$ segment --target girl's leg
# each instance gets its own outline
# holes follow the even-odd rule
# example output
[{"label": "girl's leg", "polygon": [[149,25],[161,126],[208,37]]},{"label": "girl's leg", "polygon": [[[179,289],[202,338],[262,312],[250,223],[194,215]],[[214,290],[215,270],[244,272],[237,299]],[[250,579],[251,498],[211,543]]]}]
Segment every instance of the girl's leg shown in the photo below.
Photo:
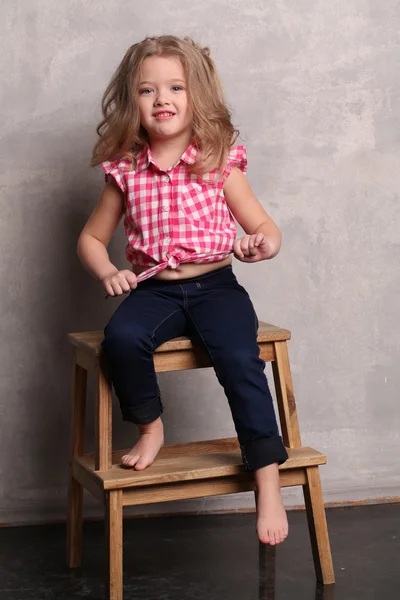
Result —
[{"label": "girl's leg", "polygon": [[266,364],[259,358],[259,348],[257,344],[257,320],[253,306],[247,293],[238,283],[230,268],[226,268],[184,286],[187,296],[186,308],[191,330],[190,334],[205,346],[213,362],[218,379],[223,387],[229,402],[242,453],[245,468],[255,472],[255,478],[258,490],[258,514],[257,529],[261,541],[274,544],[283,540],[287,534],[287,521],[280,494],[278,465],[287,460],[287,454],[279,434],[271,396],[264,370]]},{"label": "girl's leg", "polygon": [[106,358],[114,388],[120,403],[123,419],[139,425],[140,437],[138,442],[122,460],[123,464],[142,470],[152,463],[163,443],[163,425],[160,416],[163,410],[160,396],[160,392],[154,367],[153,352],[163,342],[185,333],[186,323],[181,304],[167,294],[153,288],[161,286],[144,282],[127,297],[117,309],[106,328],[103,349]]}]

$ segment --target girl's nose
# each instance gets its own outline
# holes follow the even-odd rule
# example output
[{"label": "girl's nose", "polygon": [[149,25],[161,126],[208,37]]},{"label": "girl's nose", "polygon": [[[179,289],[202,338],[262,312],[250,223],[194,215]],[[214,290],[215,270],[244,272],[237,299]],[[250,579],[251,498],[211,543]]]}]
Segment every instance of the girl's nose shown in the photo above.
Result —
[{"label": "girl's nose", "polygon": [[158,106],[168,104],[168,102],[164,97],[160,96],[155,99],[155,105]]},{"label": "girl's nose", "polygon": [[155,105],[160,105],[169,104],[165,92],[160,92],[156,95],[155,100]]}]

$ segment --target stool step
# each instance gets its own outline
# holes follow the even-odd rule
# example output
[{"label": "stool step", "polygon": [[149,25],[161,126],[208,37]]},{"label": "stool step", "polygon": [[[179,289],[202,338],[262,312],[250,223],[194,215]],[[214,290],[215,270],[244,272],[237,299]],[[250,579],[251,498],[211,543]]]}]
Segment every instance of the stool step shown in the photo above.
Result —
[{"label": "stool step", "polygon": [[[238,444],[235,438],[220,440],[215,440],[163,447],[152,466],[142,471],[126,468],[120,465],[121,457],[127,450],[118,451],[113,453],[113,463],[112,468],[106,471],[94,471],[94,455],[87,455],[74,460],[86,471],[89,471],[103,490],[113,490],[117,489],[141,487],[175,482],[233,476],[245,473]],[[295,449],[288,449],[289,458],[279,469],[284,471],[326,464],[326,456],[311,448],[303,447]]]}]

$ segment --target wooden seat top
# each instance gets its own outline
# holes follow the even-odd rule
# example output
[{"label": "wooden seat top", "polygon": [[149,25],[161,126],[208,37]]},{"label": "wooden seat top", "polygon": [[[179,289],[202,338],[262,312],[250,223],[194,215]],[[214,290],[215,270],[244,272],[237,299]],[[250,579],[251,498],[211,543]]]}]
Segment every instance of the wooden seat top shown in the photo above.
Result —
[{"label": "wooden seat top", "polygon": [[[101,351],[101,346],[104,336],[103,331],[90,331],[86,332],[72,333],[68,335],[69,342],[74,346],[96,356],[100,355]],[[259,326],[257,340],[259,344],[271,342],[290,340],[291,334],[289,330],[280,328],[270,324],[260,321]],[[159,346],[155,352],[168,352],[194,349],[189,338],[185,336],[181,336],[168,341]]]}]

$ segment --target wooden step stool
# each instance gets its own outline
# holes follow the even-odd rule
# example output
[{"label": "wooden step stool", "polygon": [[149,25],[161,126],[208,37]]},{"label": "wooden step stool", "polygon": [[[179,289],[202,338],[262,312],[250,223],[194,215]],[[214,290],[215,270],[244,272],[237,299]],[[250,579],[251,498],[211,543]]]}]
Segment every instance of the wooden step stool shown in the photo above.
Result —
[{"label": "wooden step stool", "polygon": [[[162,448],[153,465],[141,472],[120,467],[121,456],[128,450],[112,452],[112,390],[101,351],[102,331],[69,334],[69,340],[74,347],[71,428],[71,451],[69,484],[67,561],[70,568],[81,565],[82,540],[83,487],[105,505],[106,563],[106,600],[123,600],[123,567],[122,544],[123,507],[190,498],[196,498],[255,490],[253,475],[244,470],[237,438],[231,438],[172,445]],[[326,456],[301,444],[286,342],[290,339],[290,331],[260,322],[258,336],[261,359],[272,364],[283,441],[290,457],[280,468],[281,487],[302,485],[303,489],[317,580],[326,585],[335,582],[318,466],[326,463]],[[153,354],[156,372],[181,370],[212,366],[208,355],[200,348],[192,345],[187,337],[179,337],[161,345]],[[93,372],[96,378],[95,415],[95,454],[85,455],[86,386],[88,372]]]}]

